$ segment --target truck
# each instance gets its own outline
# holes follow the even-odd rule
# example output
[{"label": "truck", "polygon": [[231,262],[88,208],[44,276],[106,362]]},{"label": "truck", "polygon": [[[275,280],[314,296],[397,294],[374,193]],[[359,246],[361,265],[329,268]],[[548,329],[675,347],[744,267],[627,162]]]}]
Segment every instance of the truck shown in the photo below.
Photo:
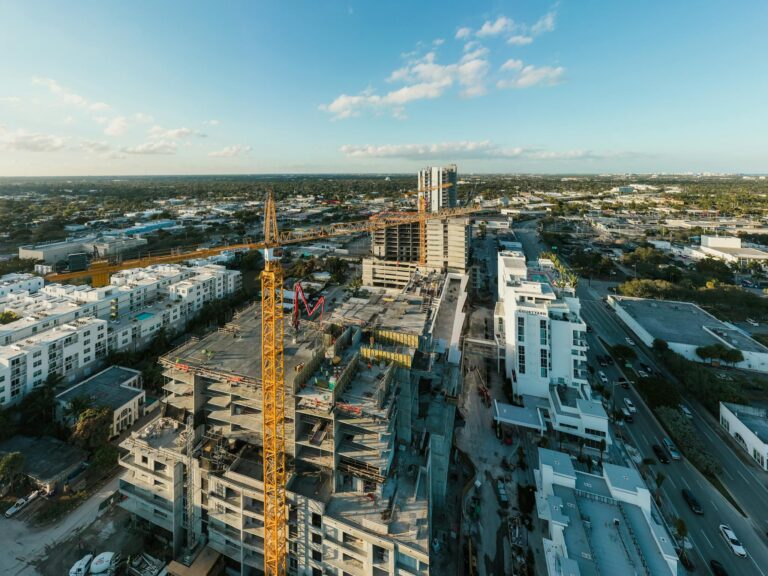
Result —
[{"label": "truck", "polygon": [[125,562],[120,553],[109,552],[103,552],[96,556],[91,563],[90,572],[91,575],[114,576]]}]

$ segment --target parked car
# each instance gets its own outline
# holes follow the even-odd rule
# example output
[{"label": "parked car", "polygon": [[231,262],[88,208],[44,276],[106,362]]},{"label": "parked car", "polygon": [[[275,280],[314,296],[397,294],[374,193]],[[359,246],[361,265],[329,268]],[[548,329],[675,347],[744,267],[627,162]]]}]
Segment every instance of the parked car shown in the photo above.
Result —
[{"label": "parked car", "polygon": [[719,528],[720,533],[730,548],[733,553],[740,557],[746,557],[747,555],[746,551],[731,528],[727,525],[721,524]]},{"label": "parked car", "polygon": [[633,402],[628,398],[624,398],[624,403],[627,409],[628,409],[630,413],[634,414],[638,411],[637,410]]},{"label": "parked car", "polygon": [[29,503],[37,498],[41,493],[37,490],[36,490],[24,497],[17,500],[5,513],[6,518],[10,518],[18,512],[23,508]]},{"label": "parked car", "polygon": [[681,456],[679,452],[669,438],[665,437],[662,441],[664,446],[667,450],[670,456],[674,460],[681,460]]},{"label": "parked car", "polygon": [[684,500],[685,500],[689,507],[695,514],[702,515],[704,514],[704,511],[700,504],[691,491],[687,489],[682,489],[682,496]]},{"label": "parked car", "polygon": [[69,572],[69,576],[87,576],[90,567],[93,559],[93,554],[88,554],[79,560],[71,567]]},{"label": "parked car", "polygon": [[624,421],[628,423],[632,423],[634,419],[632,413],[625,407],[621,407],[621,412],[623,416]]},{"label": "parked car", "polygon": [[660,445],[654,444],[652,447],[653,452],[660,463],[665,464],[669,464],[670,461],[663,449]]},{"label": "parked car", "polygon": [[721,563],[716,560],[710,560],[709,564],[712,571],[715,576],[728,576],[727,572]]},{"label": "parked car", "polygon": [[104,552],[94,557],[90,570],[90,574],[95,575],[100,575],[111,576],[117,573],[122,568],[125,561],[119,553],[109,552]]}]

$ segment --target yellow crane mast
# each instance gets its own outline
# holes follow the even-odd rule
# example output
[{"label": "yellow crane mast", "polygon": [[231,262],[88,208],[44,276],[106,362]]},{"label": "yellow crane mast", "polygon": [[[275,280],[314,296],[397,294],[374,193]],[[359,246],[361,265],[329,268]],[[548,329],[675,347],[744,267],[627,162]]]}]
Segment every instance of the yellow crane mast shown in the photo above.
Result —
[{"label": "yellow crane mast", "polygon": [[262,410],[264,506],[264,571],[267,576],[281,576],[285,575],[286,549],[286,507],[285,496],[286,476],[285,453],[285,412],[283,320],[283,269],[273,251],[280,246],[274,199],[270,191],[266,199],[264,213],[264,241],[265,267],[261,275],[262,309]]}]

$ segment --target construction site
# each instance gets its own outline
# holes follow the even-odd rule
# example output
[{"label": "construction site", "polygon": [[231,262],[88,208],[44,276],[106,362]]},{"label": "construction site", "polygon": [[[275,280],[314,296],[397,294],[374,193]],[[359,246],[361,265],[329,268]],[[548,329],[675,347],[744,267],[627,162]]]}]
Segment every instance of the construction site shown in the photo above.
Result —
[{"label": "construction site", "polygon": [[[231,574],[344,574],[365,575],[458,573],[461,470],[452,444],[457,400],[461,390],[460,341],[465,314],[467,275],[442,269],[420,268],[411,273],[405,286],[395,294],[381,290],[344,301],[318,319],[284,314],[282,269],[272,250],[281,246],[271,197],[265,208],[265,269],[262,275],[262,301],[238,312],[230,323],[200,339],[192,338],[159,359],[166,380],[160,418],[133,433],[121,444],[127,453],[119,460],[125,471],[120,480],[121,506],[133,514],[135,521],[167,545],[179,565],[191,568],[202,550],[219,554]],[[421,209],[417,220],[426,239],[426,222],[438,219]]]}]

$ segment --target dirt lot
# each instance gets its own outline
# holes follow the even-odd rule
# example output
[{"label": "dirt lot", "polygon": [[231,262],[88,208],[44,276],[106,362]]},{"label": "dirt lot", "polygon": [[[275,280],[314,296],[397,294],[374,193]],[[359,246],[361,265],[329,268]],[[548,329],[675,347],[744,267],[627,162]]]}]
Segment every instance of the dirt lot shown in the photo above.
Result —
[{"label": "dirt lot", "polygon": [[130,527],[130,514],[119,507],[114,506],[81,532],[59,543],[55,547],[47,549],[47,555],[36,566],[38,572],[44,576],[60,576],[68,573],[69,569],[79,558],[88,553],[97,554],[106,551],[120,552],[125,558],[142,551],[144,538],[143,534]]}]

